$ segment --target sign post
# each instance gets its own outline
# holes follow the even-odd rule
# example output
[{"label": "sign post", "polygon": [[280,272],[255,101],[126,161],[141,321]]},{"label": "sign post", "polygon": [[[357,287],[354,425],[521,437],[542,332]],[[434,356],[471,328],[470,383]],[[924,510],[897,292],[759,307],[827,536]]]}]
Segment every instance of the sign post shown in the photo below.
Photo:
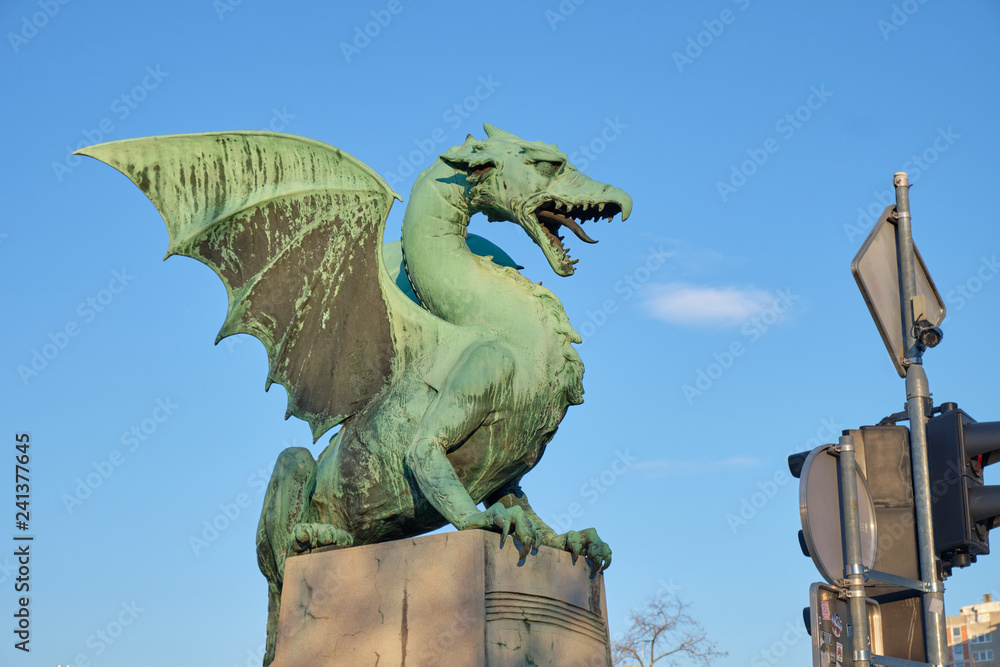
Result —
[{"label": "sign post", "polygon": [[947,665],[946,619],[944,609],[944,588],[938,572],[934,542],[931,489],[926,437],[927,405],[930,399],[929,384],[922,365],[922,354],[924,347],[920,340],[916,326],[923,314],[921,300],[916,299],[915,264],[908,196],[909,186],[907,174],[900,171],[893,176],[896,195],[897,239],[900,293],[900,306],[903,329],[903,345],[907,410],[910,427],[911,452],[921,578],[927,588],[923,595],[923,606],[926,650],[929,663],[936,665]]},{"label": "sign post", "polygon": [[[896,205],[887,209],[853,261],[852,270],[898,373],[904,378],[907,399],[905,417],[909,421],[910,453],[920,575],[920,580],[906,583],[921,592],[927,662],[932,665],[948,664],[944,607],[944,588],[938,571],[933,528],[932,503],[926,429],[930,399],[928,380],[922,365],[922,352],[940,342],[942,334],[938,326],[945,317],[945,306],[913,243],[909,202],[909,182],[906,172],[897,172],[893,177]],[[854,658],[857,667],[870,664],[863,657],[876,664],[885,664],[880,656],[864,655],[856,651]],[[845,563],[845,583],[851,583],[849,595],[853,603],[856,574]],[[852,623],[862,622],[862,605],[851,605]],[[840,488],[843,495],[851,495],[853,476]],[[844,516],[845,535],[857,530]],[[869,578],[878,578],[882,573],[863,573]],[[853,460],[853,446],[847,455]]]}]

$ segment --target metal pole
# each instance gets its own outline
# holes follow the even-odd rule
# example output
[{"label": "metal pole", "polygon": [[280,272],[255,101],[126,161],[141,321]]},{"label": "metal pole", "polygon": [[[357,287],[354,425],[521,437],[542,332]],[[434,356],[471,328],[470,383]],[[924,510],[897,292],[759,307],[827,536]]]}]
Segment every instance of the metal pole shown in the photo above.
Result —
[{"label": "metal pole", "polygon": [[904,365],[922,363],[921,353],[914,335],[914,314],[912,308],[912,300],[916,293],[915,276],[915,267],[908,193],[909,188],[908,177],[905,172],[897,172],[893,177],[896,199],[896,230],[899,276],[901,319],[903,330],[903,351]]},{"label": "metal pole", "polygon": [[906,172],[897,172],[893,180],[896,193],[897,243],[900,272],[899,276],[906,376],[907,411],[910,427],[911,456],[921,578],[929,590],[922,595],[925,633],[925,645],[928,662],[933,665],[948,665],[943,585],[938,575],[937,558],[933,541],[932,505],[925,425],[927,417],[926,405],[930,398],[929,384],[923,368],[921,352],[914,335],[914,316],[912,302],[915,291],[914,256],[908,194],[908,180]]},{"label": "metal pole", "polygon": [[850,434],[840,436],[838,448],[841,497],[841,511],[845,553],[844,577],[847,582],[850,614],[853,633],[852,637],[853,653],[851,657],[854,667],[870,667],[872,654],[870,648],[870,632],[868,615],[865,598],[865,580],[862,553],[854,439]]},{"label": "metal pole", "polygon": [[910,428],[911,452],[921,578],[931,589],[922,595],[925,632],[925,644],[928,662],[934,665],[947,665],[946,619],[944,609],[944,587],[938,576],[937,556],[934,550],[930,482],[925,425],[926,418],[925,405],[930,395],[928,381],[922,365],[914,364],[908,368],[905,380]]}]

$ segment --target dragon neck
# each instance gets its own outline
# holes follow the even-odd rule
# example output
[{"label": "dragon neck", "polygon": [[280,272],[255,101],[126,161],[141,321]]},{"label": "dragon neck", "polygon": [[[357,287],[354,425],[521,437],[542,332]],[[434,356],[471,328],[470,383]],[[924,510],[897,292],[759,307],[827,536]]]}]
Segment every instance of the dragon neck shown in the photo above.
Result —
[{"label": "dragon neck", "polygon": [[402,248],[407,275],[417,296],[427,310],[446,321],[459,325],[480,325],[502,333],[533,356],[541,368],[551,370],[561,382],[569,404],[581,403],[583,364],[570,343],[580,341],[579,335],[572,329],[562,304],[551,291],[526,279],[513,268],[500,266],[471,252],[465,241],[471,213],[466,198],[468,187],[463,176],[438,159],[432,166],[419,175],[413,187],[402,225]]}]

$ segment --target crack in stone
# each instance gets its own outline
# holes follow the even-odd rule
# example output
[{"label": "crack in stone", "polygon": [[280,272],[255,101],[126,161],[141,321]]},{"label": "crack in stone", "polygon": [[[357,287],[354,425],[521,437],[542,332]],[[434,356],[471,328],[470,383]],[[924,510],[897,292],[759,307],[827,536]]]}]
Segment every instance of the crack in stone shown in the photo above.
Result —
[{"label": "crack in stone", "polygon": [[401,638],[401,646],[402,656],[401,667],[405,667],[406,660],[408,633],[408,580],[404,580],[404,587],[402,603]]}]

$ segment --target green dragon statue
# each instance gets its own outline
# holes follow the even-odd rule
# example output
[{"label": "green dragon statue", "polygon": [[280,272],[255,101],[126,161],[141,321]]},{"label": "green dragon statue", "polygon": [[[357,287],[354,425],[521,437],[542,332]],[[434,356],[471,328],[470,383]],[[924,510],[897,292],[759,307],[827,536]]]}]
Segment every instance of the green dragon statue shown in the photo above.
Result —
[{"label": "green dragon statue", "polygon": [[[288,390],[288,412],[309,422],[315,439],[342,424],[316,461],[306,448],[288,448],[279,455],[266,495],[257,537],[258,561],[270,587],[266,665],[272,661],[286,558],[312,549],[367,544],[417,535],[450,523],[460,530],[482,528],[516,536],[523,556],[541,544],[588,558],[596,572],[611,564],[611,550],[592,529],[557,534],[534,513],[518,483],[536,465],[569,406],[581,403],[583,366],[572,344],[581,342],[554,293],[522,276],[511,263],[470,252],[466,229],[473,213],[518,224],[539,247],[558,276],[570,276],[576,269],[559,233],[564,226],[585,242],[595,243],[580,227],[587,219],[628,217],[632,202],[624,191],[594,181],[575,169],[555,146],[527,141],[486,124],[487,140],[469,139],[445,153],[417,178],[403,220],[401,246],[382,248],[385,221],[396,194],[370,168],[340,150],[307,138],[264,132],[231,132],[151,137],[100,144],[78,151],[115,167],[140,187],[161,213],[169,230],[169,253],[190,256],[208,264],[224,281],[230,306],[217,340],[236,333],[250,333],[263,342],[270,358],[267,386],[276,381]],[[415,299],[404,294],[407,278]]]}]

